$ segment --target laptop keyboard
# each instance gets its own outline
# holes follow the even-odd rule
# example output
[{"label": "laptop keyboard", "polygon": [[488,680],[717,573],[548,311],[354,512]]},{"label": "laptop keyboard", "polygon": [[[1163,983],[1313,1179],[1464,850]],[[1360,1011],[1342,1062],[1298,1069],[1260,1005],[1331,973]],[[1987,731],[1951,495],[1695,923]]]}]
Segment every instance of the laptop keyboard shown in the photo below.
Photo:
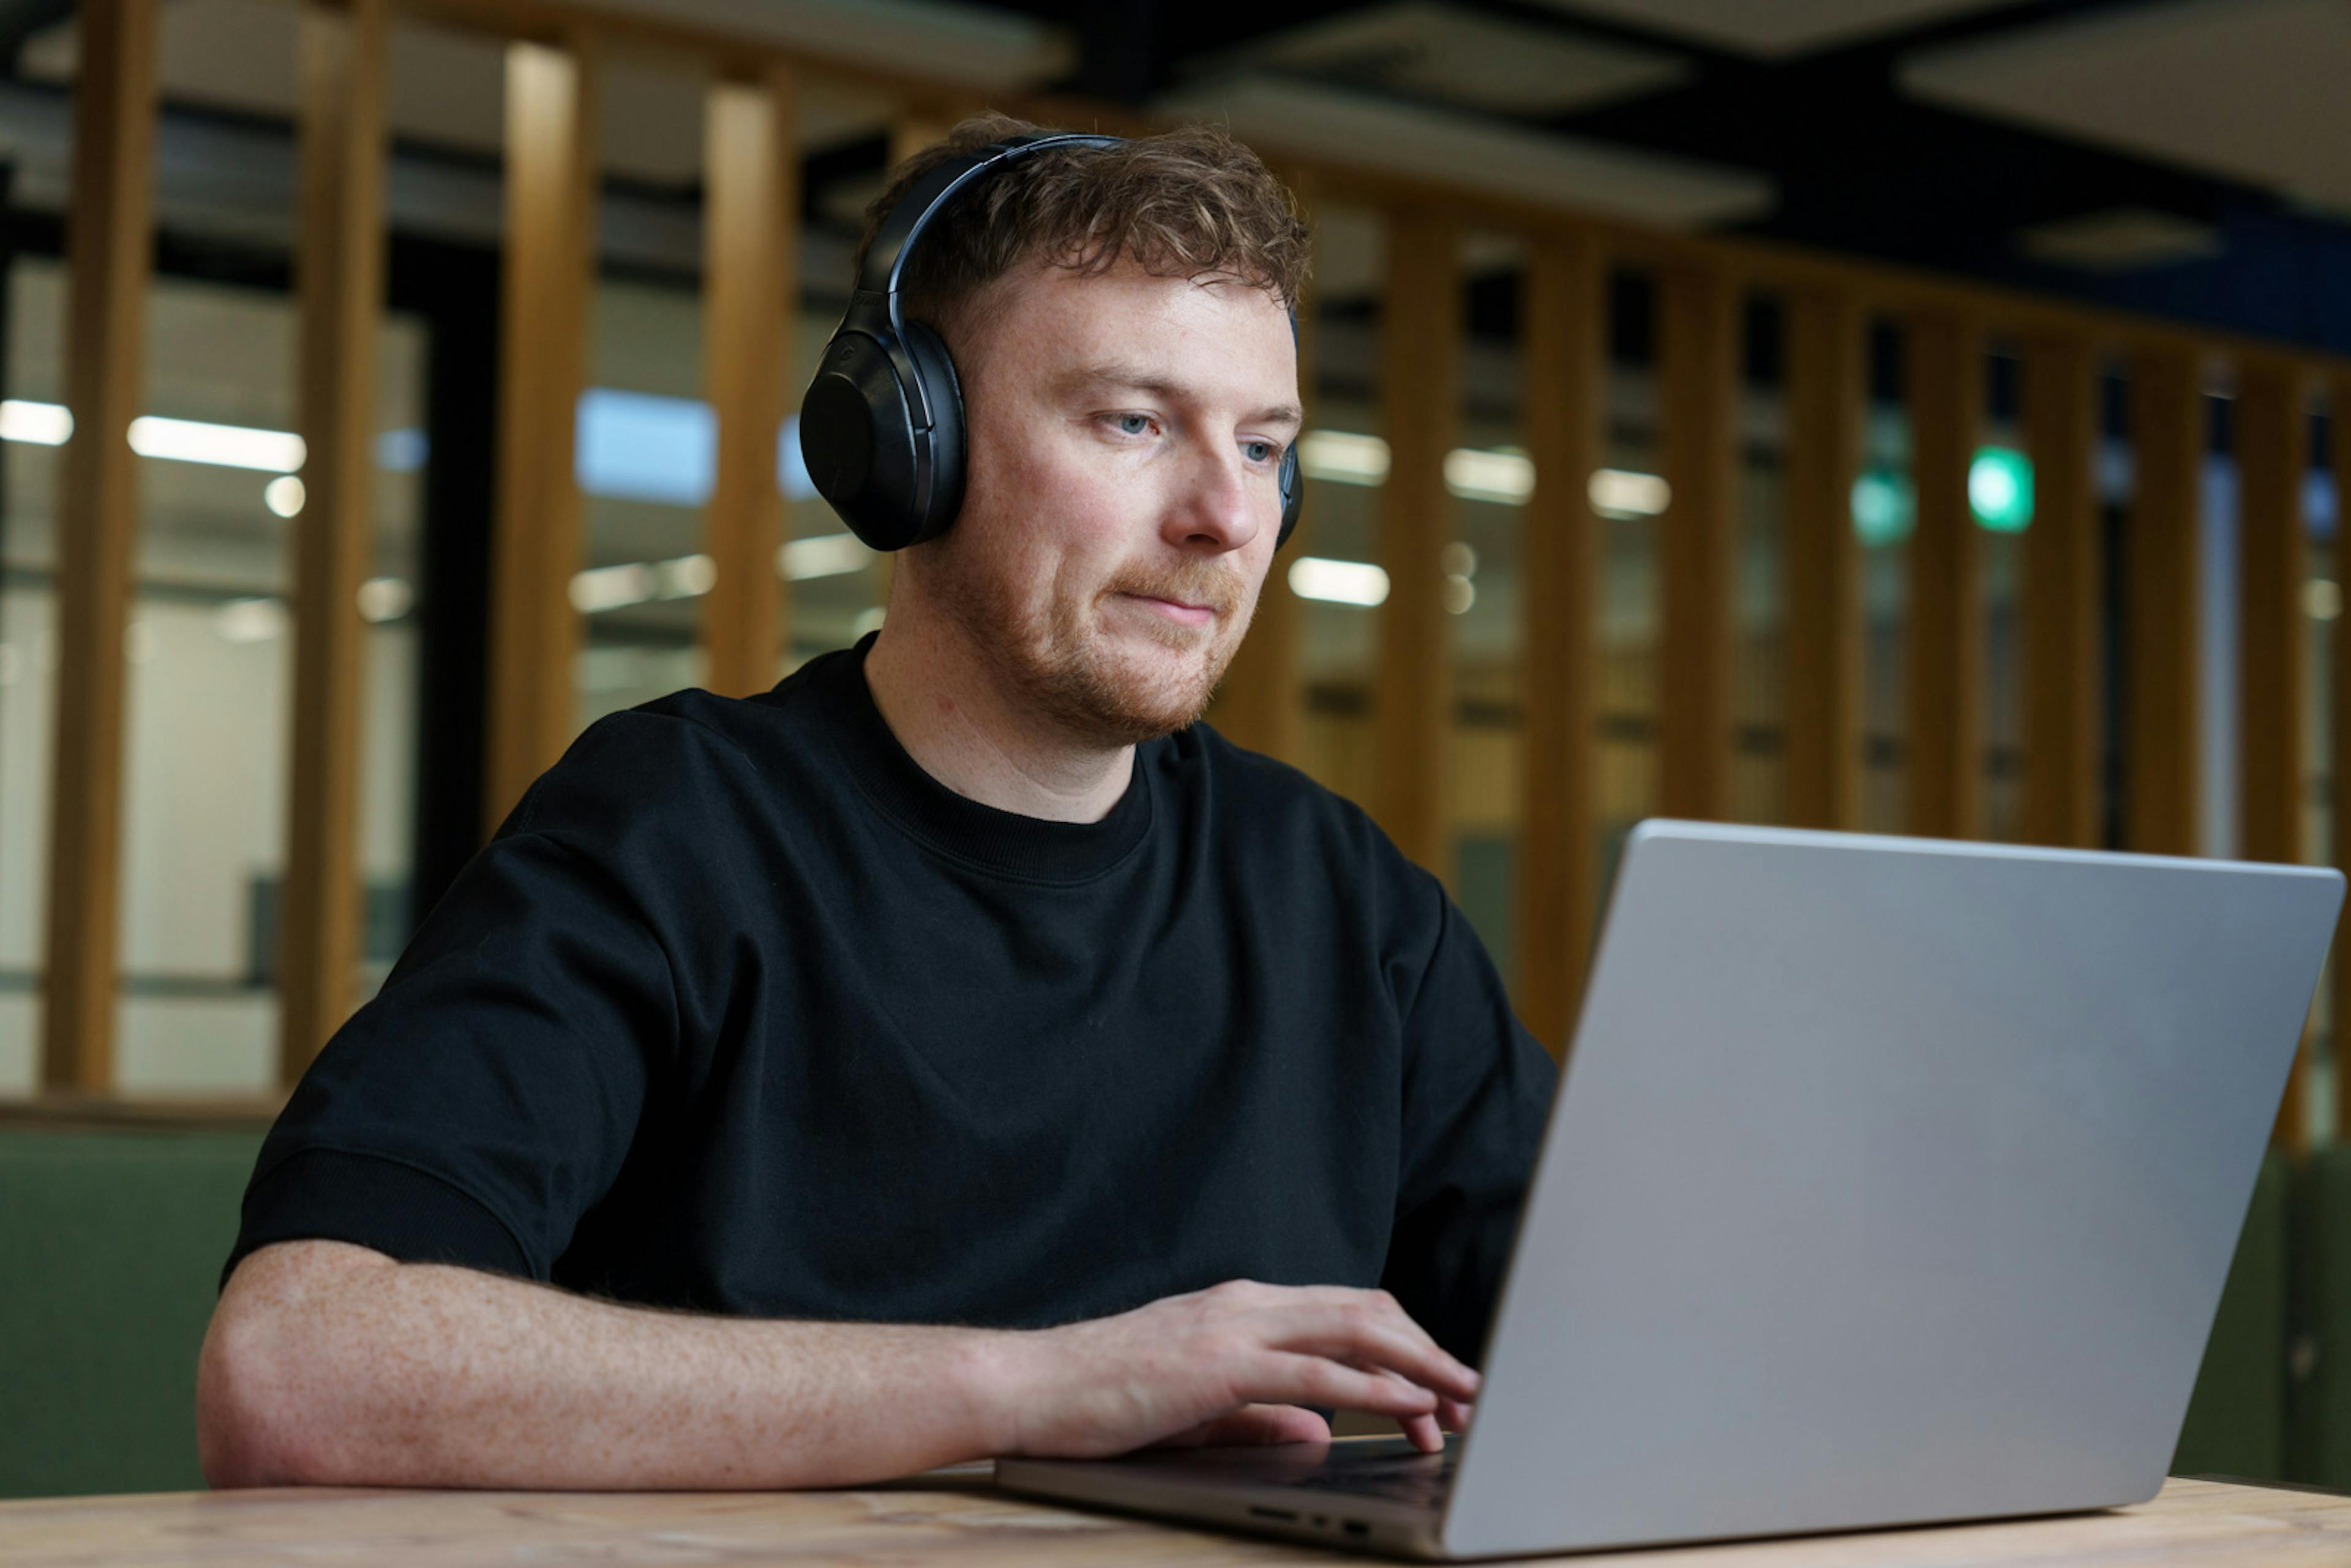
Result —
[{"label": "laptop keyboard", "polygon": [[1299,1490],[1375,1498],[1416,1506],[1434,1506],[1442,1502],[1454,1477],[1458,1444],[1449,1445],[1442,1455],[1408,1455],[1377,1458],[1343,1466],[1327,1467],[1292,1483]]}]

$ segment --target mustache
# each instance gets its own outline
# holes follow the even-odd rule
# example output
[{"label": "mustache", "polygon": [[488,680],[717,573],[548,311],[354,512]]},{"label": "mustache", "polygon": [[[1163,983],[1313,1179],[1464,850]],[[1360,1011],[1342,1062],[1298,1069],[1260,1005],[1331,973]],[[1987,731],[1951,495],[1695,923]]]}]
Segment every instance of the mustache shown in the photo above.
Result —
[{"label": "mustache", "polygon": [[1243,599],[1243,586],[1228,570],[1205,565],[1168,573],[1130,573],[1113,579],[1107,588],[1107,592],[1155,598],[1212,608],[1220,615],[1228,615],[1238,608]]}]

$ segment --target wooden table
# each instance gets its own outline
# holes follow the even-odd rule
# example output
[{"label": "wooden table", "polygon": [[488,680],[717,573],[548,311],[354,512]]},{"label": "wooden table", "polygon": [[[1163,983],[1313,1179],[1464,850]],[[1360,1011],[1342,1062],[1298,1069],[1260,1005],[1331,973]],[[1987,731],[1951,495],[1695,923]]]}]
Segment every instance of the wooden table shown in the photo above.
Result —
[{"label": "wooden table", "polygon": [[[288,1490],[0,1502],[0,1568],[141,1568],[154,1564],[416,1564],[442,1568],[493,1564],[1185,1564],[1305,1562],[1374,1563],[1368,1559],[1046,1506],[998,1494],[984,1465],[852,1491],[769,1494],[580,1494]],[[2028,1521],[1894,1531],[1562,1559],[1588,1568],[1857,1568],[1864,1563],[1959,1568],[1978,1564],[2110,1564],[2150,1568],[2213,1564],[2351,1565],[2351,1496],[2175,1479],[2154,1502],[2117,1511]]]}]

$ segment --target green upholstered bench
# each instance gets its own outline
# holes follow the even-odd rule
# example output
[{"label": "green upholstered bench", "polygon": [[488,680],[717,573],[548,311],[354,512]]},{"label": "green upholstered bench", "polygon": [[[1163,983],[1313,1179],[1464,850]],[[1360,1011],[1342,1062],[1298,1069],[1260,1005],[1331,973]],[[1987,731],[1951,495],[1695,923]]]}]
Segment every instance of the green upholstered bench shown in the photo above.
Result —
[{"label": "green upholstered bench", "polygon": [[[193,1429],[193,1367],[261,1131],[70,1131],[0,1126],[0,1497],[178,1490],[201,1486]],[[2289,1171],[2274,1154],[2263,1166],[2172,1467],[2177,1474],[2284,1475]],[[2316,1381],[2316,1479],[2351,1485],[2351,1153],[2320,1156],[2307,1178],[2314,1225],[2313,1304],[2325,1344]]]},{"label": "green upholstered bench", "polygon": [[2266,1157],[2254,1191],[2171,1467],[2173,1474],[2278,1479],[2286,1475],[2286,1348],[2288,1301],[2289,1207],[2294,1180],[2287,1160],[2274,1150]]},{"label": "green upholstered bench", "polygon": [[2351,1488],[2351,1145],[2338,1145],[2314,1154],[2303,1176],[2303,1227],[2298,1235],[2304,1275],[2303,1301],[2316,1353],[2309,1364],[2301,1430],[2305,1447],[2304,1474],[2297,1478],[2322,1485]]},{"label": "green upholstered bench", "polygon": [[75,1130],[0,1126],[0,1498],[201,1488],[193,1416],[196,1358],[237,1222],[238,1204],[260,1145],[260,1131]]}]

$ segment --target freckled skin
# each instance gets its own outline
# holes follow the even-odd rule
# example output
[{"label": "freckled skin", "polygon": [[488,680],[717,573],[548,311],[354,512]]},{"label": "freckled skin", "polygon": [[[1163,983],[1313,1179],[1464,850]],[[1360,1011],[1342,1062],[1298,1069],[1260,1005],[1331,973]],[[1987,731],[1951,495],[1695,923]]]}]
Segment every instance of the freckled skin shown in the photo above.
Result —
[{"label": "freckled skin", "polygon": [[[999,1453],[1092,1458],[1155,1444],[1311,1441],[1329,1437],[1311,1404],[1390,1415],[1425,1448],[1465,1427],[1478,1376],[1438,1348],[1384,1291],[1229,1282],[1102,1319],[1035,1332],[727,1319],[625,1306],[458,1267],[400,1263],[358,1245],[312,1239],[266,1247],[242,1260],[218,1302],[199,1363],[197,1427],[204,1473],[215,1487],[312,1484],[622,1490],[841,1486]],[[1281,306],[1247,286],[1152,277],[1129,266],[1092,278],[1040,266],[984,289],[949,336],[972,404],[970,490],[954,529],[902,557],[885,623],[866,666],[878,706],[910,755],[951,789],[1001,809],[1064,821],[1099,821],[1127,787],[1135,741],[1190,722],[1239,643],[1271,559],[1280,507],[1267,456],[1296,434],[1296,360]],[[1081,375],[1111,358],[1147,389]]]}]

